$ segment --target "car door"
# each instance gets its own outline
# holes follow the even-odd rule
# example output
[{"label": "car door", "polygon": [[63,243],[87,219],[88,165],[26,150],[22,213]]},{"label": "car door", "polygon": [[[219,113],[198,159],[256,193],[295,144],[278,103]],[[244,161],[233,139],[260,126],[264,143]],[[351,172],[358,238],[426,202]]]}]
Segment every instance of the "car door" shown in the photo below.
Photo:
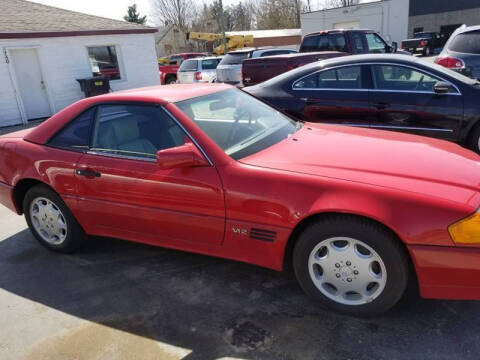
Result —
[{"label": "car door", "polygon": [[362,126],[369,126],[373,114],[369,105],[368,88],[368,84],[364,81],[369,67],[357,64],[326,69],[312,73],[299,79],[292,84],[292,95],[304,102],[303,115],[306,121]]},{"label": "car door", "polygon": [[182,145],[191,140],[177,121],[159,106],[126,103],[120,104],[100,104],[96,110],[89,151],[82,156],[76,168],[81,222],[90,228],[87,232],[98,235],[124,238],[137,241],[160,244],[168,243],[174,246],[178,241],[209,245],[220,245],[223,239],[225,216],[224,196],[219,176],[214,166],[171,169],[167,170],[161,169],[156,162],[156,151]]},{"label": "car door", "polygon": [[463,118],[463,99],[459,90],[452,83],[448,94],[436,94],[434,90],[435,84],[440,81],[445,82],[443,79],[418,68],[399,64],[384,63],[386,64],[371,64],[373,79],[373,88],[370,92],[370,102],[373,110],[376,114],[372,127],[405,132],[451,140],[456,140]]}]

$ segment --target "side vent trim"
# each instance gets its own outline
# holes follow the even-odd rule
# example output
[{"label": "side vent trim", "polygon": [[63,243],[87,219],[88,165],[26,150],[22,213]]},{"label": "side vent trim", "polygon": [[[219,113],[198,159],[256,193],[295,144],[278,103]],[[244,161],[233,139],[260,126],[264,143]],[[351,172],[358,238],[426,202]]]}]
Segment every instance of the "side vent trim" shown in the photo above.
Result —
[{"label": "side vent trim", "polygon": [[274,242],[276,237],[276,232],[268,230],[256,228],[251,228],[250,233],[250,238],[263,241],[270,242]]}]

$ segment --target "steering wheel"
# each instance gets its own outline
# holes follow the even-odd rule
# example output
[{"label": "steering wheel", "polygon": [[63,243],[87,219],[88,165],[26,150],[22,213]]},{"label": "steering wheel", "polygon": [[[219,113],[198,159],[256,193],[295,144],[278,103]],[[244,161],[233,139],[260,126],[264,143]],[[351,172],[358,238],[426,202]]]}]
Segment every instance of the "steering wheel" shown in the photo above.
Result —
[{"label": "steering wheel", "polygon": [[241,108],[236,108],[236,109],[233,115],[234,121],[234,122],[230,131],[227,142],[227,147],[231,146],[234,142],[235,136],[237,132],[240,121],[242,118],[248,120],[248,125],[250,125],[252,120],[252,114],[247,108],[243,107]]},{"label": "steering wheel", "polygon": [[419,90],[423,85],[423,81],[425,76],[423,75],[422,75],[419,81],[415,87],[414,90]]}]

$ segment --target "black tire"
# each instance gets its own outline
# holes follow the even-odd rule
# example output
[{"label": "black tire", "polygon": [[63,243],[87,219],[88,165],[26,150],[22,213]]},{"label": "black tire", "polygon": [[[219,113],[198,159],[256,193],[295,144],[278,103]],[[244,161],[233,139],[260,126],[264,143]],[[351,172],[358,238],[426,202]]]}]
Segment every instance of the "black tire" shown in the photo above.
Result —
[{"label": "black tire", "polygon": [[480,123],[479,123],[472,129],[469,135],[467,141],[467,147],[478,154],[480,154]]},{"label": "black tire", "polygon": [[168,85],[171,84],[175,84],[177,82],[177,78],[174,76],[167,76],[166,81],[165,79],[165,83]]},{"label": "black tire", "polygon": [[[330,215],[307,227],[301,234],[294,248],[293,263],[296,277],[302,288],[308,295],[317,300],[322,304],[336,311],[344,314],[365,317],[382,314],[394,306],[400,299],[404,293],[408,283],[409,265],[406,253],[398,238],[389,231],[374,223],[358,217],[345,215]],[[386,280],[383,290],[370,302],[355,305],[342,303],[328,297],[315,285],[310,274],[308,262],[310,255],[317,245],[323,241],[335,237],[351,238],[364,243],[370,247],[379,255],[385,266],[386,272]],[[336,273],[336,278],[340,275]]]},{"label": "black tire", "polygon": [[[59,195],[46,185],[41,184],[33,187],[28,190],[24,198],[23,205],[24,216],[29,227],[34,236],[42,245],[51,250],[64,253],[70,253],[76,250],[84,243],[86,235],[83,230]],[[32,222],[30,214],[32,202],[39,198],[43,198],[50,201],[57,207],[64,219],[66,224],[65,237],[60,243],[52,243],[45,240],[37,230]]]}]

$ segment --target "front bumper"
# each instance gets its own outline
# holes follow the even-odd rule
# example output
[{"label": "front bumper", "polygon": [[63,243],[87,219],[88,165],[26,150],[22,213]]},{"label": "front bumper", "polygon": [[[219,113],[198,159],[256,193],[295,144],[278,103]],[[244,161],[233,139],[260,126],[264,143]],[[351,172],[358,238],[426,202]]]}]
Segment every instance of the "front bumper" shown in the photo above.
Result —
[{"label": "front bumper", "polygon": [[13,187],[9,185],[2,182],[0,182],[0,203],[16,213],[18,213],[18,209],[16,208],[13,196]]},{"label": "front bumper", "polygon": [[480,300],[480,248],[451,247],[409,245],[408,250],[414,263],[417,275],[421,296],[425,298],[430,298],[460,300]]}]

